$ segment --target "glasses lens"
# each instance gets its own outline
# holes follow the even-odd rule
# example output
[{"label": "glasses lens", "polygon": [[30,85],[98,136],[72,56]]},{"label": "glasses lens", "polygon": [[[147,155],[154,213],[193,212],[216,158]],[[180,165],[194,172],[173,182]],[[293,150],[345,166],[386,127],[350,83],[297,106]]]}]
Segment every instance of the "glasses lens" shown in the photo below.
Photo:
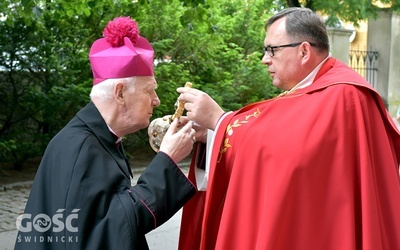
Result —
[{"label": "glasses lens", "polygon": [[272,57],[274,56],[273,49],[272,50],[271,46],[265,46],[267,47],[263,47],[263,54],[268,53],[269,56]]},{"label": "glasses lens", "polygon": [[267,46],[266,49],[269,56],[272,57],[274,56],[274,52],[271,46]]}]

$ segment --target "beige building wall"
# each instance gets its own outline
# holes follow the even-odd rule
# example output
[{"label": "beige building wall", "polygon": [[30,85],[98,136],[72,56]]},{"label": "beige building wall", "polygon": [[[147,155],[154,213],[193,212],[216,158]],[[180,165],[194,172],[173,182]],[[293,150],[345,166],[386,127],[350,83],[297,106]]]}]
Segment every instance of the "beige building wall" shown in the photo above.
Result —
[{"label": "beige building wall", "polygon": [[355,31],[354,39],[350,42],[350,50],[367,50],[367,38],[368,26],[368,22],[366,21],[362,21],[364,22],[360,22],[359,27],[355,28],[353,25],[349,24],[346,25],[345,23],[344,27],[347,29],[354,29]]}]

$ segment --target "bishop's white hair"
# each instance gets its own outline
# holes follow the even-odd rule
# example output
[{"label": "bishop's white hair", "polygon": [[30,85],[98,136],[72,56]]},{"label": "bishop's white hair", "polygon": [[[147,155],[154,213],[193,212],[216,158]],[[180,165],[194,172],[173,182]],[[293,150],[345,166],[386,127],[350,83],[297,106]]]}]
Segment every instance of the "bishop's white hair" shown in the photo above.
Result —
[{"label": "bishop's white hair", "polygon": [[116,78],[111,79],[107,79],[93,86],[91,90],[90,97],[91,99],[96,98],[104,101],[113,98],[114,92],[113,94],[114,87],[117,83],[122,81],[128,89],[128,91],[133,92],[134,92],[135,88],[136,77],[130,77],[126,78],[122,78],[114,79]]}]

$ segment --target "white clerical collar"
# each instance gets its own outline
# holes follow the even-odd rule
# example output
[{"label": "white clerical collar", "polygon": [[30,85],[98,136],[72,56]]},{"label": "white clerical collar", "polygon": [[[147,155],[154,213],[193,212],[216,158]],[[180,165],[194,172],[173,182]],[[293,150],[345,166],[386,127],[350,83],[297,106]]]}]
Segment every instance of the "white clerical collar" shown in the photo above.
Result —
[{"label": "white clerical collar", "polygon": [[289,92],[293,92],[295,90],[304,88],[312,84],[318,72],[322,66],[328,59],[332,57],[333,56],[329,53],[327,57],[308,75],[301,81],[290,90]]},{"label": "white clerical collar", "polygon": [[107,123],[108,128],[112,134],[113,134],[118,138],[116,142],[115,141],[116,144],[122,141],[122,137],[118,137],[116,134],[108,124]]}]

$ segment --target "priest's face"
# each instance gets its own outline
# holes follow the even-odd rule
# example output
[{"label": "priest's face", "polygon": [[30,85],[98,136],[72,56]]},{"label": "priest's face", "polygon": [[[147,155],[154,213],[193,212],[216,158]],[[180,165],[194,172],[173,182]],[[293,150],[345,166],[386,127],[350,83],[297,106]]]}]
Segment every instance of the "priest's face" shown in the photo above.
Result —
[{"label": "priest's face", "polygon": [[126,128],[129,132],[127,133],[132,133],[144,128],[145,128],[149,125],[150,119],[153,113],[153,108],[160,105],[160,101],[156,93],[157,84],[155,78],[152,76],[140,76],[134,78],[133,88],[131,87],[125,91],[126,95],[125,100],[124,107],[122,111],[123,120],[125,124]]},{"label": "priest's face", "polygon": [[274,22],[268,29],[264,41],[264,48],[265,52],[261,62],[268,66],[269,75],[271,76],[273,85],[284,90],[289,90],[302,80],[303,74],[300,72],[302,71],[301,64],[302,53],[301,49],[303,41],[296,41],[290,40],[286,32],[286,16]]}]

